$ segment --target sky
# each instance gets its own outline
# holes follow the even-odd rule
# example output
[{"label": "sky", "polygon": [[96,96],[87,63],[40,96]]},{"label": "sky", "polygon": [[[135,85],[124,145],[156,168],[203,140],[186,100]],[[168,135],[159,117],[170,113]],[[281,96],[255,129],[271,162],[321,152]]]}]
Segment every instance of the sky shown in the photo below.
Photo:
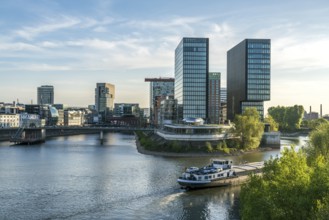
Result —
[{"label": "sky", "polygon": [[188,0],[32,0],[0,0],[0,102],[36,103],[37,87],[43,85],[53,85],[55,89],[55,103],[62,103],[72,106],[86,106],[94,103],[94,95],[97,82],[107,82],[115,85],[116,92],[115,103],[140,103],[141,107],[149,107],[149,83],[143,81],[147,77],[174,77],[174,52],[182,37],[208,37],[210,46],[209,70],[222,72],[221,86],[226,88],[226,55],[227,51],[246,38],[262,38],[271,39],[271,101],[265,102],[265,107],[278,106],[303,105],[308,112],[311,105],[313,110],[318,112],[322,103],[324,115],[329,113],[329,1],[325,0],[278,0],[274,1],[242,0],[208,0],[202,1]]}]

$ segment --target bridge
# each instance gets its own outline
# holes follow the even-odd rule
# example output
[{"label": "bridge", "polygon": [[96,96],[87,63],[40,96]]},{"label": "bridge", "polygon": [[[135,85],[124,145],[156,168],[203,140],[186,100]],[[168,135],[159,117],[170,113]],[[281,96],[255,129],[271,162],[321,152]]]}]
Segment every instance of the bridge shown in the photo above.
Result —
[{"label": "bridge", "polygon": [[132,127],[127,126],[123,127],[114,126],[110,127],[95,126],[91,127],[79,127],[59,126],[57,127],[53,127],[31,128],[0,128],[0,141],[8,141],[12,142],[16,144],[31,144],[40,142],[44,142],[48,137],[65,136],[71,135],[86,134],[92,134],[99,133],[101,142],[102,144],[103,138],[103,132],[123,132],[146,131],[154,131],[154,128]]}]

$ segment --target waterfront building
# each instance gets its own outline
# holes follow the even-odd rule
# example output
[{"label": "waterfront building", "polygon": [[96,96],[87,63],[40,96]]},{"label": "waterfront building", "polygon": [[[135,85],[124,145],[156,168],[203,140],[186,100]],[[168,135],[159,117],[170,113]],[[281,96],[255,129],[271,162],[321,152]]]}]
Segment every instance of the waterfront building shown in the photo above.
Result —
[{"label": "waterfront building", "polygon": [[96,84],[95,95],[95,107],[97,111],[100,115],[101,116],[101,120],[99,121],[105,121],[107,117],[110,117],[112,113],[114,105],[115,93],[115,86],[109,83],[98,83]]},{"label": "waterfront building", "polygon": [[67,110],[65,111],[64,112],[64,125],[67,126],[82,126],[84,123],[84,113],[83,111],[71,110]]},{"label": "waterfront building", "polygon": [[270,53],[271,44],[270,39],[245,39],[227,52],[227,111],[229,120],[233,120],[236,114],[242,114],[247,107],[255,107],[258,111],[262,119],[264,116],[264,101],[270,101]]},{"label": "waterfront building", "polygon": [[25,112],[26,113],[21,113],[19,116],[19,127],[30,128],[40,127],[41,125],[41,121],[39,115],[35,114],[29,114]]},{"label": "waterfront building", "polygon": [[54,104],[54,87],[50,85],[42,85],[42,86],[37,88],[37,104],[42,105],[46,104],[50,104],[50,105]]},{"label": "waterfront building", "polygon": [[182,120],[184,118],[190,117],[208,119],[208,95],[207,86],[208,82],[209,50],[209,38],[183,38],[175,50],[175,99],[177,99],[178,109],[178,120]]},{"label": "waterfront building", "polygon": [[227,88],[221,88],[220,91],[220,123],[225,123],[227,120]]},{"label": "waterfront building", "polygon": [[0,128],[6,128],[19,127],[19,114],[0,114]]},{"label": "waterfront building", "polygon": [[177,122],[177,100],[172,97],[166,97],[166,99],[163,99],[161,102],[160,106],[159,123],[161,125],[167,124],[171,124],[175,122]]},{"label": "waterfront building", "polygon": [[[232,137],[228,133],[232,126],[224,125],[193,125],[193,123],[189,123],[187,124],[167,124],[163,126],[163,129],[156,131],[156,134],[167,140],[184,141],[198,142],[211,141],[217,141],[227,139]],[[199,119],[194,119],[197,120]]]},{"label": "waterfront building", "polygon": [[219,72],[209,72],[208,81],[208,123],[211,124],[219,124],[220,122],[220,91],[221,73]]},{"label": "waterfront building", "polygon": [[137,103],[115,103],[114,112],[114,116],[117,117],[128,116],[132,116],[139,117],[140,115],[140,111],[139,104]]},{"label": "waterfront building", "polygon": [[161,77],[159,78],[145,78],[145,82],[150,82],[150,123],[157,126],[159,123],[159,118],[160,104],[162,100],[166,99],[166,97],[174,97],[174,94],[175,78]]}]

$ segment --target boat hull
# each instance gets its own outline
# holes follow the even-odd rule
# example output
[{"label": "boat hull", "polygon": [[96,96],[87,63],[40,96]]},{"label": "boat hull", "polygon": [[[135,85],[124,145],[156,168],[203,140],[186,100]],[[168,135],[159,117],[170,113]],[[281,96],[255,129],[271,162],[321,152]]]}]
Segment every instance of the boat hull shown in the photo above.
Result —
[{"label": "boat hull", "polygon": [[177,181],[182,187],[191,189],[204,188],[215,187],[226,186],[231,185],[231,180],[235,177],[231,177],[229,178],[221,179],[210,181],[203,181],[191,180],[181,179],[177,179]]}]

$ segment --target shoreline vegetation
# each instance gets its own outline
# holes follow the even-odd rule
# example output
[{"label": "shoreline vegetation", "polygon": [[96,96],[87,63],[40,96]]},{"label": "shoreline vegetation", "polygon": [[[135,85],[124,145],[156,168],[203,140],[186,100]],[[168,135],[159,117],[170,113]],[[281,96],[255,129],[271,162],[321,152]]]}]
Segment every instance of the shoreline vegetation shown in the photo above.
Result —
[{"label": "shoreline vegetation", "polygon": [[231,146],[235,144],[234,140],[229,141],[203,142],[172,141],[168,141],[157,135],[152,133],[142,132],[135,132],[136,146],[139,153],[147,155],[159,156],[170,157],[198,157],[231,156],[237,156],[257,152],[270,151],[278,148],[265,147],[261,147],[253,149],[246,150],[238,149]]}]

